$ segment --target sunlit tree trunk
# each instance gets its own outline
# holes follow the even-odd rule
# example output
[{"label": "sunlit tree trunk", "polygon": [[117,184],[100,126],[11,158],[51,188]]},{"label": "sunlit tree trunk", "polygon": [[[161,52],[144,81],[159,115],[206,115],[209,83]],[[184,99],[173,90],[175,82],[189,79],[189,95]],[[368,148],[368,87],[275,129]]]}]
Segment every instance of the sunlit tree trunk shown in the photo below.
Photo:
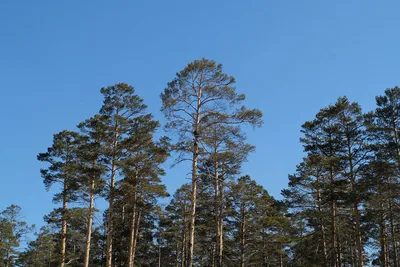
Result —
[{"label": "sunlit tree trunk", "polygon": [[94,197],[95,183],[94,179],[91,179],[90,190],[90,194],[89,199],[90,197],[89,204],[88,216],[87,231],[86,241],[85,248],[85,254],[84,265],[85,267],[89,267],[90,252],[91,244],[92,227],[93,223],[94,202]]},{"label": "sunlit tree trunk", "polygon": [[192,267],[193,263],[193,258],[195,238],[195,221],[196,215],[197,193],[197,171],[198,167],[199,147],[199,130],[200,118],[201,96],[202,93],[200,89],[198,93],[197,104],[196,121],[194,127],[194,133],[192,157],[192,181],[191,202],[189,224],[188,250],[187,263],[187,267]]},{"label": "sunlit tree trunk", "polygon": [[111,171],[110,187],[109,198],[108,222],[107,229],[107,245],[106,256],[107,258],[106,263],[106,267],[112,267],[113,245],[113,234],[114,230],[113,223],[113,213],[114,199],[115,181],[117,169],[117,164],[116,151],[118,143],[118,135],[119,137],[118,129],[118,125],[115,125],[115,132],[113,146],[113,153]]}]

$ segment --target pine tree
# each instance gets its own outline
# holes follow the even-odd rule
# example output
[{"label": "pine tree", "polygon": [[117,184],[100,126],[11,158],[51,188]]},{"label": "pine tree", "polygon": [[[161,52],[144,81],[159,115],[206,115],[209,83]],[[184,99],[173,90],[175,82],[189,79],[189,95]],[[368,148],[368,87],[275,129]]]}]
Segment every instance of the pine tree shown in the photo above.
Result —
[{"label": "pine tree", "polygon": [[103,137],[100,141],[102,153],[101,160],[108,172],[108,187],[109,191],[108,198],[109,204],[107,222],[107,250],[106,252],[107,258],[106,267],[112,267],[114,223],[114,210],[115,186],[119,171],[121,167],[121,159],[126,157],[127,151],[131,145],[131,141],[133,129],[136,125],[145,116],[149,116],[145,114],[146,106],[141,98],[134,94],[134,87],[121,83],[101,89],[104,98],[103,105],[99,114],[101,126],[99,128],[103,131],[99,136]]},{"label": "pine tree", "polygon": [[100,162],[102,153],[101,147],[101,143],[103,131],[100,118],[98,115],[79,124],[78,127],[83,134],[82,141],[79,148],[78,155],[80,163],[80,175],[79,180],[80,190],[82,194],[82,198],[89,203],[87,218],[87,227],[85,251],[84,267],[89,267],[93,223],[93,219],[95,211],[94,202],[97,195],[104,191],[104,180],[102,179],[105,172],[105,166]]},{"label": "pine tree", "polygon": [[55,267],[59,262],[58,251],[56,250],[57,244],[55,236],[56,234],[52,228],[48,226],[44,226],[40,228],[39,232],[35,233],[36,237],[36,240],[32,241],[28,244],[27,248],[19,257],[17,261],[18,266],[33,267],[41,266],[48,267]]},{"label": "pine tree", "polygon": [[22,240],[26,235],[32,231],[34,226],[31,226],[26,222],[22,220],[22,216],[21,207],[15,205],[11,205],[4,210],[0,214],[0,266],[5,267],[11,267],[16,266],[15,262],[20,253],[18,249],[20,246]]},{"label": "pine tree", "polygon": [[[373,134],[373,142],[372,147],[375,156],[367,174],[372,180],[371,188],[374,188],[374,195],[369,203],[368,207],[369,211],[378,210],[381,215],[379,226],[381,249],[380,263],[383,265],[398,267],[399,263],[398,233],[397,226],[400,220],[398,213],[399,209],[398,202],[398,197],[400,193],[400,185],[398,181],[400,166],[400,141],[399,137],[400,119],[400,87],[396,87],[385,90],[385,95],[376,97],[376,110],[370,114],[371,119],[368,130]],[[373,204],[372,200],[379,200]],[[380,203],[377,208],[375,203]]]},{"label": "pine tree", "polygon": [[289,221],[285,216],[285,208],[269,195],[267,191],[248,176],[242,176],[235,182],[230,183],[231,190],[229,194],[229,198],[232,211],[230,216],[234,225],[233,234],[234,241],[231,250],[232,254],[228,262],[227,266],[283,266],[288,260],[287,252],[285,250],[290,241],[288,234],[291,229]]},{"label": "pine tree", "polygon": [[[322,155],[309,154],[297,168],[297,173],[289,176],[289,188],[282,191],[285,201],[290,209],[290,212],[293,219],[292,224],[297,230],[294,249],[297,262],[305,262],[311,266],[328,266],[328,245],[331,241],[328,236],[329,208],[329,184],[328,173],[324,165],[324,161]],[[313,235],[308,235],[311,230]],[[304,263],[300,266],[306,266]]]},{"label": "pine tree", "polygon": [[128,257],[128,266],[133,267],[134,263],[136,247],[140,225],[141,218],[144,214],[146,206],[152,207],[158,198],[167,196],[166,189],[161,183],[160,175],[164,175],[164,171],[159,165],[165,161],[168,154],[165,145],[162,146],[153,142],[152,135],[156,129],[158,123],[154,121],[149,121],[150,117],[142,121],[142,126],[137,128],[140,132],[132,134],[132,146],[129,150],[129,154],[123,164],[123,172],[125,177],[121,183],[121,188],[126,206],[130,209],[131,218],[130,219],[130,235]]},{"label": "pine tree", "polygon": [[41,169],[41,173],[46,187],[48,189],[54,184],[60,184],[62,191],[54,196],[54,202],[62,202],[62,214],[61,219],[62,223],[60,241],[60,266],[64,267],[66,262],[67,230],[68,204],[72,201],[76,200],[77,196],[76,193],[78,188],[77,181],[77,169],[78,163],[77,152],[81,139],[78,133],[66,130],[54,135],[53,146],[49,147],[46,153],[41,153],[37,156],[39,161],[47,162],[50,166],[46,169]]},{"label": "pine tree", "polygon": [[237,126],[225,125],[220,125],[216,124],[204,130],[204,145],[205,149],[204,153],[207,161],[201,165],[202,172],[214,181],[214,203],[215,229],[215,266],[219,267],[223,266],[224,235],[223,222],[226,215],[225,206],[225,193],[226,181],[228,178],[232,178],[240,172],[242,163],[246,160],[249,153],[254,151],[254,147],[244,142],[246,138],[242,132],[241,128]]},{"label": "pine tree", "polygon": [[168,217],[170,220],[170,227],[165,230],[170,232],[174,242],[175,252],[175,267],[185,267],[187,263],[188,236],[188,222],[190,206],[190,188],[191,188],[189,184],[185,184],[178,188],[175,192],[169,204],[166,208],[166,212],[168,212]]},{"label": "pine tree", "polygon": [[174,80],[170,82],[161,97],[163,104],[162,109],[168,121],[166,129],[172,130],[178,133],[179,139],[175,147],[183,155],[187,154],[191,155],[192,169],[191,167],[192,182],[191,205],[190,209],[187,266],[190,267],[193,265],[193,259],[196,210],[197,188],[197,176],[200,148],[204,134],[204,130],[214,125],[223,124],[227,125],[248,122],[254,125],[261,125],[261,112],[257,110],[249,110],[239,104],[246,98],[243,94],[237,94],[234,86],[235,82],[234,78],[223,73],[222,66],[204,58],[188,64],[185,69],[179,72]]}]

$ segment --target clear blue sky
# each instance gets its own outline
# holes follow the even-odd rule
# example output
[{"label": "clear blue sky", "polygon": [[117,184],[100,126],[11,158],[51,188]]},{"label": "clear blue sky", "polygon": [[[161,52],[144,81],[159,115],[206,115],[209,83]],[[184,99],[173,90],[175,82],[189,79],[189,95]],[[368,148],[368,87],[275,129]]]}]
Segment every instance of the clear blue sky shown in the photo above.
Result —
[{"label": "clear blue sky", "polygon": [[[340,0],[330,1],[310,0],[210,1],[103,1],[99,0],[85,1],[23,1],[7,0],[0,3],[0,97],[1,142],[0,159],[1,165],[0,210],[13,203],[22,206],[26,219],[31,223],[42,224],[42,217],[52,210],[52,194],[45,191],[39,171],[43,165],[36,160],[36,155],[51,145],[53,134],[64,129],[74,129],[76,124],[97,112],[102,102],[99,88],[119,82],[133,84],[149,106],[149,110],[162,121],[159,96],[168,81],[190,61],[205,57],[223,64],[227,73],[236,77],[238,91],[247,94],[247,106],[262,109],[266,123],[263,128],[248,132],[249,141],[258,147],[243,169],[276,196],[287,184],[287,175],[295,170],[302,157],[302,148],[298,141],[301,123],[311,119],[319,109],[335,101],[338,96],[346,95],[353,101],[358,101],[366,111],[374,108],[374,97],[383,93],[383,89],[400,84],[399,46],[400,42],[400,1],[359,0],[351,1]],[[184,182],[188,169],[178,167],[169,171],[164,180],[171,192]]]}]

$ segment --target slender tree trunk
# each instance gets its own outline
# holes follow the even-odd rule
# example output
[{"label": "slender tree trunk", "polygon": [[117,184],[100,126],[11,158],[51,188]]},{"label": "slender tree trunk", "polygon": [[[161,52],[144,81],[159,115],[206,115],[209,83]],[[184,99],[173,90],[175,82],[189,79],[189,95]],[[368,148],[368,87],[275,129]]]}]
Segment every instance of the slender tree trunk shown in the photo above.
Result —
[{"label": "slender tree trunk", "polygon": [[[222,203],[222,195],[220,195],[220,177],[218,170],[219,166],[217,161],[215,161],[214,164],[215,171],[214,176],[215,184],[214,182],[215,200],[214,198],[215,204],[214,209],[215,209],[216,231],[215,257],[214,264],[215,262],[215,266],[220,267],[222,266],[223,240],[223,235],[222,230],[223,232],[222,219],[222,208],[223,210]],[[216,150],[215,153],[217,153]]]},{"label": "slender tree trunk", "polygon": [[[176,242],[176,246],[175,251],[176,249],[175,262],[175,267],[179,267],[179,244],[180,243]],[[177,236],[176,239],[177,241]]]},{"label": "slender tree trunk", "polygon": [[134,265],[134,248],[135,244],[136,226],[136,205],[135,203],[132,212],[130,228],[130,239],[128,256],[129,260],[128,261],[128,267],[133,267]]},{"label": "slender tree trunk", "polygon": [[351,266],[357,266],[357,245],[355,243],[355,238],[354,241],[353,239],[354,243],[354,245],[353,243],[350,247],[351,259]]},{"label": "slender tree trunk", "polygon": [[216,260],[217,262],[216,257],[217,259],[216,255],[216,252],[217,248],[215,247],[217,247],[215,243],[214,245],[213,243],[211,253],[211,258],[209,263],[208,266],[215,267],[216,267]]},{"label": "slender tree trunk", "polygon": [[193,141],[192,174],[192,180],[191,203],[189,228],[188,249],[187,263],[187,267],[192,267],[193,263],[193,259],[195,236],[195,223],[196,213],[197,191],[197,170],[199,151],[199,128],[200,120],[201,92],[199,92],[197,103],[196,120],[194,126],[194,134],[193,132],[194,137]]},{"label": "slender tree trunk", "polygon": [[86,244],[85,251],[84,267],[89,267],[90,252],[91,244],[92,227],[93,223],[94,202],[94,198],[95,192],[94,194],[95,186],[95,179],[91,179],[90,189],[90,193],[89,210],[87,228]]},{"label": "slender tree trunk", "polygon": [[68,186],[66,180],[64,180],[63,191],[63,198],[62,217],[62,221],[61,238],[60,257],[60,267],[64,267],[65,266],[66,252],[66,245],[67,225],[67,208],[68,204],[67,197]]},{"label": "slender tree trunk", "polygon": [[221,191],[220,196],[220,203],[219,222],[219,228],[220,226],[219,233],[219,266],[217,267],[222,267],[223,265],[223,259],[224,243],[224,239],[223,241],[224,236],[223,227],[224,201],[225,195],[224,185],[224,181],[225,180],[221,179],[220,188]]},{"label": "slender tree trunk", "polygon": [[137,244],[139,228],[140,224],[141,216],[141,211],[139,210],[136,217],[135,234],[133,246],[132,251],[132,261],[134,265],[134,263],[136,252]]},{"label": "slender tree trunk", "polygon": [[380,229],[380,243],[381,247],[380,256],[381,266],[384,267],[389,267],[388,262],[387,246],[386,233],[386,225],[384,213],[384,208],[382,203],[381,202],[381,206]]},{"label": "slender tree trunk", "polygon": [[[353,211],[355,222],[355,234],[357,253],[357,266],[359,267],[363,267],[363,252],[362,239],[360,227],[360,222],[359,207],[357,198],[354,198],[353,207]],[[356,178],[354,173],[354,169],[352,155],[352,151],[350,141],[350,139],[347,135],[347,146],[349,161],[349,171],[351,182],[351,189],[354,196],[356,197],[357,193],[355,186],[356,182]]]},{"label": "slender tree trunk", "polygon": [[[219,218],[219,209],[220,211],[219,205],[220,207],[219,200],[219,179],[218,166],[218,162],[214,160],[214,211],[216,232],[215,249],[216,255],[219,255],[219,239],[220,235]],[[218,264],[219,259],[216,256],[216,262],[217,267],[219,267]]]},{"label": "slender tree trunk", "polygon": [[125,211],[126,204],[123,204],[122,207],[122,220],[123,224],[125,221],[125,217],[126,209]]},{"label": "slender tree trunk", "polygon": [[137,193],[137,186],[138,172],[136,172],[134,191],[133,194],[134,194],[133,198],[132,213],[130,223],[130,240],[129,244],[128,261],[128,267],[133,267],[134,265],[134,249],[136,230],[136,221]]},{"label": "slender tree trunk", "polygon": [[[325,225],[324,224],[323,217],[320,217],[320,227],[322,238],[322,246],[323,258],[324,266],[328,266],[327,248],[326,241]],[[317,188],[317,198],[318,208],[319,214],[322,214],[321,201],[321,192],[319,188]],[[318,185],[320,183],[320,179],[318,175],[317,177],[317,181]]]},{"label": "slender tree trunk", "polygon": [[389,210],[390,228],[392,240],[393,252],[393,257],[394,263],[393,267],[398,267],[398,260],[397,243],[395,230],[394,221],[392,207],[392,201],[393,200],[389,199]]},{"label": "slender tree trunk", "polygon": [[337,259],[338,263],[337,266],[340,267],[342,266],[342,244],[341,237],[339,233],[338,229],[336,229],[337,241]]},{"label": "slender tree trunk", "polygon": [[245,232],[246,234],[246,229],[245,212],[243,207],[242,210],[242,216],[241,221],[242,219],[240,230],[240,259],[241,263],[240,265],[241,267],[245,267],[245,250],[246,240],[245,242],[246,237]]},{"label": "slender tree trunk", "polygon": [[334,192],[334,181],[333,170],[333,166],[331,166],[330,169],[331,199],[331,241],[332,239],[331,246],[331,251],[332,255],[331,260],[331,266],[334,267],[339,267],[339,262],[337,250],[337,244],[336,223],[336,204]]},{"label": "slender tree trunk", "polygon": [[158,249],[158,267],[161,267],[161,233],[162,235],[161,231],[161,229],[159,233]]},{"label": "slender tree trunk", "polygon": [[186,210],[184,206],[184,219],[182,233],[182,239],[181,256],[181,267],[185,267],[186,265],[186,260],[187,252],[186,248],[187,244],[186,229]]},{"label": "slender tree trunk", "polygon": [[356,223],[355,227],[356,233],[356,241],[357,249],[358,265],[359,267],[363,267],[363,249],[361,232],[360,227],[360,222],[358,205],[357,201],[355,201],[354,206],[354,210]]},{"label": "slender tree trunk", "polygon": [[107,236],[107,243],[106,258],[107,256],[106,263],[106,267],[112,267],[113,245],[113,234],[114,230],[113,223],[113,210],[114,198],[115,180],[117,169],[117,164],[116,153],[118,142],[119,133],[118,132],[118,127],[116,124],[115,129],[115,133],[113,147],[112,165],[111,170],[111,178],[110,183],[109,202],[108,219]]},{"label": "slender tree trunk", "polygon": [[191,204],[190,215],[189,228],[188,249],[187,263],[187,267],[192,267],[193,263],[194,242],[195,226],[196,209],[197,195],[197,175],[198,151],[198,145],[196,141],[195,141],[193,158],[192,167],[192,183]]}]

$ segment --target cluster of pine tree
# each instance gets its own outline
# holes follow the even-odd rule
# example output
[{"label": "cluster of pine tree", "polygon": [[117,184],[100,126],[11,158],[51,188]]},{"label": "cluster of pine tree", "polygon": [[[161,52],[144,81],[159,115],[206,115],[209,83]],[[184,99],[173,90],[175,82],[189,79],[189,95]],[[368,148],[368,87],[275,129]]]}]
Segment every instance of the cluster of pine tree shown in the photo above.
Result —
[{"label": "cluster of pine tree", "polygon": [[[202,59],[188,64],[168,85],[161,95],[162,109],[167,121],[165,128],[168,137],[155,137],[160,124],[146,111],[147,107],[131,86],[122,83],[100,89],[105,101],[98,113],[78,125],[76,131],[65,130],[54,135],[53,144],[37,157],[45,166],[41,171],[45,186],[59,191],[53,198],[60,206],[44,217],[46,224],[36,233],[36,239],[21,249],[20,244],[33,227],[22,220],[20,207],[12,205],[0,213],[0,267],[26,266],[33,267],[89,267],[131,267],[136,266],[147,267],[240,267],[261,266],[265,267],[366,266],[399,267],[400,223],[400,186],[400,88],[387,89],[384,95],[376,98],[377,109],[364,115],[360,106],[343,97],[334,104],[320,110],[314,119],[303,124],[301,141],[306,155],[294,174],[289,176],[289,187],[282,191],[283,199],[278,201],[268,194],[267,190],[246,175],[242,176],[241,167],[255,147],[247,143],[243,125],[262,126],[262,113],[256,109],[248,109],[242,104],[246,96],[236,92],[234,78],[225,74],[220,65],[210,60]],[[163,163],[172,156],[176,165],[186,160],[190,162],[190,182],[177,189],[166,205],[160,199],[169,197],[161,178],[165,173]],[[96,198],[109,204],[104,214],[95,208]]]}]

